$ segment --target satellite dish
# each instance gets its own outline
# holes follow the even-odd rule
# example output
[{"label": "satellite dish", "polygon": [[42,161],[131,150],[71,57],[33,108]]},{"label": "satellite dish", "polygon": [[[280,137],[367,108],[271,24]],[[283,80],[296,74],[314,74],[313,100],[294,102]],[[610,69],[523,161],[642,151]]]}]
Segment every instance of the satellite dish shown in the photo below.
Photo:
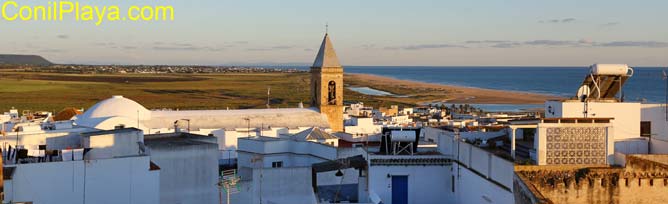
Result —
[{"label": "satellite dish", "polygon": [[577,96],[580,101],[585,101],[589,96],[591,92],[590,88],[588,86],[584,85],[578,89]]}]

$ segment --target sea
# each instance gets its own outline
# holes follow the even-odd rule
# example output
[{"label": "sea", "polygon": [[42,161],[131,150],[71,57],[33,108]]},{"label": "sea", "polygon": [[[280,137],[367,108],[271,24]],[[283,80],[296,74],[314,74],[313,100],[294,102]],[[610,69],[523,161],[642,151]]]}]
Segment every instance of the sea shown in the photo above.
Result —
[{"label": "sea", "polygon": [[[473,66],[344,66],[345,73],[359,73],[376,75],[399,79],[441,84],[491,89],[527,92],[568,97],[575,96],[578,88],[591,70],[587,67],[564,67],[528,66],[522,67],[500,66],[487,66],[483,67]],[[652,67],[634,67],[634,74],[626,83],[622,89],[625,101],[634,101],[650,103],[665,103],[666,97],[666,82],[663,78],[662,72],[664,68]],[[539,106],[522,104],[509,106],[501,104],[480,104],[488,109],[497,109],[493,111],[511,110],[533,108]]]}]

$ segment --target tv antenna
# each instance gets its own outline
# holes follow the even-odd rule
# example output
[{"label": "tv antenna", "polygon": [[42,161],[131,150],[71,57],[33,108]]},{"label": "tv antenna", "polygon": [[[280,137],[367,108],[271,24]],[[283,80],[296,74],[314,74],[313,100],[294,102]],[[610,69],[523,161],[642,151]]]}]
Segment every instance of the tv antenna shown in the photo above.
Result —
[{"label": "tv antenna", "polygon": [[268,110],[270,107],[270,100],[271,88],[269,85],[267,88],[267,100],[266,105]]},{"label": "tv antenna", "polygon": [[588,86],[584,85],[578,89],[577,96],[580,101],[583,102],[587,99],[591,92],[590,88]]},{"label": "tv antenna", "polygon": [[237,175],[237,173],[235,169],[229,169],[231,170],[226,170],[221,172],[221,175],[219,181],[217,185],[219,189],[219,197],[221,204],[222,202],[222,190],[224,190],[225,191],[227,196],[226,200],[226,204],[230,204],[230,195],[235,193],[239,193],[240,191],[240,187],[239,189],[238,182],[240,181],[241,177]]},{"label": "tv antenna", "polygon": [[243,120],[245,120],[247,123],[247,128],[248,138],[252,137],[251,136],[250,131],[250,119],[251,121],[250,117],[244,117]]},{"label": "tv antenna", "polygon": [[584,103],[583,113],[585,119],[588,115],[588,98],[591,93],[590,87],[586,85],[582,85],[578,90],[577,95],[578,99],[582,102]]}]

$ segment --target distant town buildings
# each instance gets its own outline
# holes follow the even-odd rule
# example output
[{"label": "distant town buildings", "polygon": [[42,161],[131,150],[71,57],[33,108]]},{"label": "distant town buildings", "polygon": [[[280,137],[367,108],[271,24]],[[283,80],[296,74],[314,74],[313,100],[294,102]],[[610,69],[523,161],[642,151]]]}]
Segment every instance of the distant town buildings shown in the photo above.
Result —
[{"label": "distant town buildings", "polygon": [[20,66],[16,68],[22,68],[26,71],[33,72],[68,73],[91,74],[124,74],[128,73],[149,74],[185,73],[293,73],[306,72],[304,71],[293,67],[281,66],[278,68],[270,68],[258,66],[214,66],[192,65],[109,65],[98,65],[55,64],[51,65],[47,65],[37,67],[29,66],[24,67]]}]

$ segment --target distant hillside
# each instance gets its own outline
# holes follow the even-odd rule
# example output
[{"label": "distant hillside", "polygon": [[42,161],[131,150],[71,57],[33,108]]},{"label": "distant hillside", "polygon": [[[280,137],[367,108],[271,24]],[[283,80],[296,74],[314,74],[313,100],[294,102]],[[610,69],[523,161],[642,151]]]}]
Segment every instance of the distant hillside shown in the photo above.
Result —
[{"label": "distant hillside", "polygon": [[36,55],[22,55],[4,54],[0,54],[0,65],[51,65],[52,63],[44,58],[40,56]]}]

